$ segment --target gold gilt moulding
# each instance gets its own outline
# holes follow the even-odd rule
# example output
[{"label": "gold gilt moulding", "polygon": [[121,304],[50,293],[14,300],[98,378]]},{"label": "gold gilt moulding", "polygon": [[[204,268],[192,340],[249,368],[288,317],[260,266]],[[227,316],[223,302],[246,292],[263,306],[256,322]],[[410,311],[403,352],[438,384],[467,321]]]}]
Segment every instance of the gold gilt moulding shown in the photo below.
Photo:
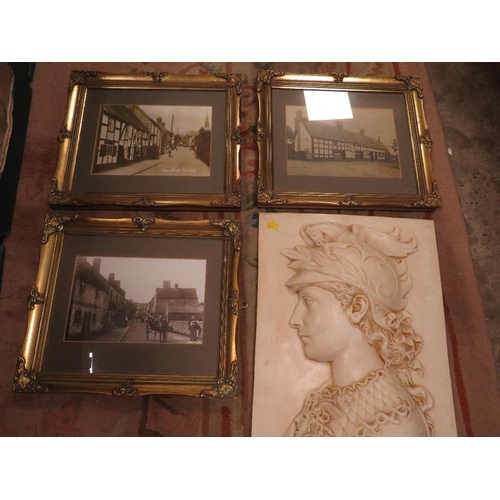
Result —
[{"label": "gold gilt moulding", "polygon": [[240,121],[241,74],[182,75],[157,72],[126,74],[111,74],[92,71],[73,71],[70,76],[67,110],[58,138],[59,146],[59,157],[49,196],[49,204],[54,207],[152,208],[157,209],[214,209],[237,210],[241,204],[239,152],[242,141]]},{"label": "gold gilt moulding", "polygon": [[169,221],[151,218],[104,219],[78,215],[47,215],[42,234],[39,269],[28,300],[28,326],[19,357],[12,391],[21,393],[86,392],[122,396],[139,396],[149,394],[175,394],[200,397],[231,398],[238,395],[236,337],[239,312],[244,305],[240,298],[237,277],[241,245],[240,222],[231,220]]},{"label": "gold gilt moulding", "polygon": [[434,210],[441,206],[437,183],[431,164],[431,136],[424,115],[422,80],[417,76],[373,77],[357,77],[342,73],[306,75],[261,70],[257,76],[258,117],[257,134],[259,169],[257,184],[258,205],[262,207],[289,208],[417,210],[423,211]]}]

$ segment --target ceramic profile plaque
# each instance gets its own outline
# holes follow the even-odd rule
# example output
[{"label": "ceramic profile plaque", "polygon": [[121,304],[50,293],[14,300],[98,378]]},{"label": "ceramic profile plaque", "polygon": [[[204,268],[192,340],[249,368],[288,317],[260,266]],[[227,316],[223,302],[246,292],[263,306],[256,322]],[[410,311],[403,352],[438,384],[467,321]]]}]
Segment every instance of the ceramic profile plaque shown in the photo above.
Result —
[{"label": "ceramic profile plaque", "polygon": [[456,429],[449,368],[438,258],[433,221],[424,220],[319,214],[260,214],[259,233],[259,252],[258,303],[252,436],[456,436]]}]

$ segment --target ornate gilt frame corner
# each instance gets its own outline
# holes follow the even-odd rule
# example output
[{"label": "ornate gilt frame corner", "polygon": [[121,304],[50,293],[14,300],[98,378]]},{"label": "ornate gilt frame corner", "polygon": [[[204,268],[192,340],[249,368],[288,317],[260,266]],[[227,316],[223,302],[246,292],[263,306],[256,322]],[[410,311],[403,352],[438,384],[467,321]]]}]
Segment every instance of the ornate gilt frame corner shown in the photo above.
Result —
[{"label": "ornate gilt frame corner", "polygon": [[[73,208],[77,207],[106,208],[134,208],[145,205],[157,209],[212,209],[236,210],[241,207],[240,172],[240,149],[242,144],[240,114],[242,86],[242,78],[240,74],[233,73],[229,74],[220,73],[204,75],[194,75],[172,74],[164,72],[153,72],[129,74],[120,74],[76,70],[71,72],[68,89],[66,114],[57,139],[59,146],[59,155],[48,201],[52,208]],[[224,169],[224,184],[221,192],[191,192],[189,185],[189,177],[185,177],[185,187],[182,191],[169,194],[161,191],[157,192],[104,192],[82,191],[75,188],[75,174],[77,167],[77,154],[83,146],[81,139],[84,113],[88,104],[88,93],[95,89],[120,89],[132,92],[144,90],[173,91],[183,90],[192,92],[203,91],[216,91],[225,93],[225,109],[224,138],[220,137],[218,141],[224,141],[224,162],[215,167]]]},{"label": "ornate gilt frame corner", "polygon": [[[239,221],[228,220],[172,221],[142,217],[112,219],[77,215],[64,215],[52,214],[46,216],[41,239],[40,260],[37,275],[27,299],[28,326],[19,355],[12,390],[17,393],[82,392],[131,397],[155,394],[173,394],[197,397],[232,398],[238,395],[237,376],[237,329],[240,304],[238,273],[241,249],[241,226]],[[92,374],[80,372],[46,372],[43,368],[44,355],[49,336],[55,333],[49,329],[52,311],[58,306],[54,300],[65,239],[69,235],[80,235],[90,238],[94,236],[114,236],[121,235],[137,239],[135,243],[140,244],[141,237],[216,239],[222,242],[221,306],[218,315],[218,334],[217,375],[154,375],[142,373],[106,374]]]},{"label": "ornate gilt frame corner", "polygon": [[[307,75],[261,70],[257,73],[256,86],[258,113],[256,131],[259,164],[257,179],[257,203],[259,207],[266,208],[358,209],[363,210],[370,209],[427,211],[441,207],[441,199],[438,192],[436,179],[431,163],[432,139],[425,119],[423,103],[423,82],[418,76],[373,77],[358,77],[343,73],[335,73]],[[406,110],[406,115],[411,137],[411,154],[413,158],[416,183],[416,192],[411,194],[399,194],[360,192],[336,192],[280,191],[275,189],[274,178],[275,160],[273,138],[272,93],[273,89],[331,89],[362,92],[390,92],[404,95]]]}]

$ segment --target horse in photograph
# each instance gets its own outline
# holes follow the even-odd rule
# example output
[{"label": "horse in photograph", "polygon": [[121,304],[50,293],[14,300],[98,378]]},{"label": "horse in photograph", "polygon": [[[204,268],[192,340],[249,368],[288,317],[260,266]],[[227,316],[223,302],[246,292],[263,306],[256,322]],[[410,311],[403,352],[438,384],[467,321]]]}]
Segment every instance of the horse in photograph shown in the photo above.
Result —
[{"label": "horse in photograph", "polygon": [[146,324],[146,338],[148,342],[150,334],[153,334],[153,342],[156,341],[156,335],[158,334],[160,342],[166,342],[168,337],[169,327],[168,321],[166,317],[159,318],[155,318],[151,317],[153,318],[149,318]]}]

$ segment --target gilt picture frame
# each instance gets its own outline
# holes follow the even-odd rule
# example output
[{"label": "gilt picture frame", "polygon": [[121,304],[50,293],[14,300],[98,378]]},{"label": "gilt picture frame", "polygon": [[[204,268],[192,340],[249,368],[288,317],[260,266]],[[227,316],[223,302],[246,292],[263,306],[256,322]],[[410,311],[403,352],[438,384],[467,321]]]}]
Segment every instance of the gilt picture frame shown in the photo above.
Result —
[{"label": "gilt picture frame", "polygon": [[257,76],[258,119],[257,136],[259,163],[257,198],[259,207],[296,208],[434,210],[441,205],[436,179],[431,164],[431,139],[424,115],[422,81],[418,76],[374,77],[357,77],[342,73],[306,75],[260,70]]},{"label": "gilt picture frame", "polygon": [[128,74],[114,74],[89,71],[73,71],[70,76],[67,111],[59,137],[59,157],[49,196],[49,204],[54,207],[75,207],[134,208],[151,207],[155,209],[237,209],[241,203],[239,160],[241,137],[240,118],[241,74],[184,75],[155,72]]},{"label": "gilt picture frame", "polygon": [[28,327],[19,357],[13,387],[15,393],[87,392],[115,395],[177,394],[200,397],[232,398],[237,395],[237,372],[236,333],[240,303],[237,277],[241,245],[240,222],[227,220],[171,221],[142,217],[106,219],[77,215],[53,215],[46,216],[42,237],[39,269],[28,300]]}]

